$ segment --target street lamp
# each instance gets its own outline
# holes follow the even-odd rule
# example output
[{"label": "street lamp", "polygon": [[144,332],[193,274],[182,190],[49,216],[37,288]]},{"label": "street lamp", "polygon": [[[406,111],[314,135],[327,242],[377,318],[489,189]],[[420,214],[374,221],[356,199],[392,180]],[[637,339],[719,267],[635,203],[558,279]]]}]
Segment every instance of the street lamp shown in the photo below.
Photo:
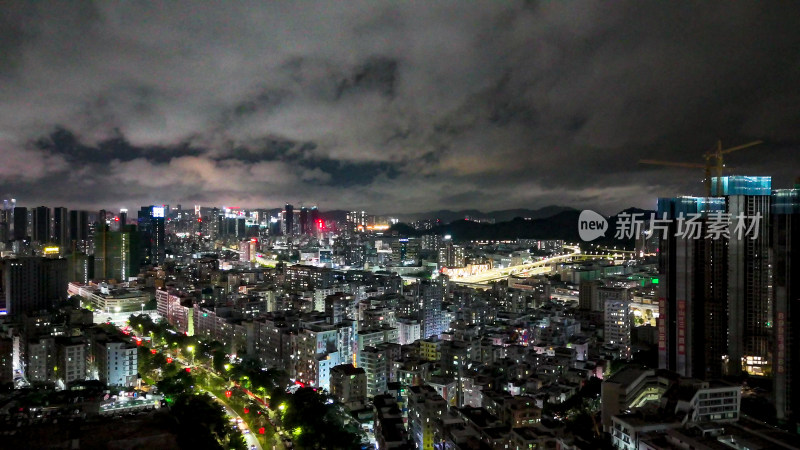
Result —
[{"label": "street lamp", "polygon": [[145,303],[141,303],[141,313],[143,316],[143,308],[144,310]]},{"label": "street lamp", "polygon": [[194,347],[195,346],[188,346],[187,349],[190,353],[191,354],[191,358],[190,365],[193,365]]}]

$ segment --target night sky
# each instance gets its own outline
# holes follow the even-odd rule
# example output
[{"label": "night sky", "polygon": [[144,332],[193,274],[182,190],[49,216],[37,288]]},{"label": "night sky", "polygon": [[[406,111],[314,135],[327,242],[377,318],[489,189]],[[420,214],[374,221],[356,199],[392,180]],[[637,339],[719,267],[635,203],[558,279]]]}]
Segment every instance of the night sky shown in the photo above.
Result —
[{"label": "night sky", "polygon": [[17,198],[20,204],[114,209],[155,203],[274,207],[288,202],[320,205],[321,210],[358,208],[377,213],[404,213],[446,208],[536,208],[552,204],[591,208],[610,213],[629,206],[653,207],[658,196],[703,193],[702,170],[650,168],[636,164],[640,157],[695,162],[721,137],[727,147],[762,138],[767,144],[731,154],[727,162],[742,174],[773,175],[775,187],[789,187],[800,171],[800,16],[791,2],[511,2],[367,2],[12,2],[0,1],[0,195]]}]

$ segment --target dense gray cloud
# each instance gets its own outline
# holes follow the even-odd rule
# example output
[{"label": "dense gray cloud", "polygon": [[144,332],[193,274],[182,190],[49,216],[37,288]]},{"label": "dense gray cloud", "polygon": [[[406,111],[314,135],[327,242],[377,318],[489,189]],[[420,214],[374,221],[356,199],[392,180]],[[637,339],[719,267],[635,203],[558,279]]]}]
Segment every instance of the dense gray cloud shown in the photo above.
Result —
[{"label": "dense gray cloud", "polygon": [[610,212],[629,206],[652,207],[658,196],[703,192],[700,171],[637,166],[639,157],[700,162],[700,154],[721,137],[729,146],[757,138],[768,142],[759,149],[732,154],[728,161],[742,173],[775,176],[775,185],[788,185],[797,174],[800,107],[800,19],[792,5],[761,2],[694,4],[679,2],[207,2],[41,2],[3,2],[0,12],[0,187],[23,203],[110,208],[160,202],[206,203],[272,207],[287,201],[319,204],[322,209],[361,208],[383,213],[449,208],[499,209],[557,204],[596,208]]}]

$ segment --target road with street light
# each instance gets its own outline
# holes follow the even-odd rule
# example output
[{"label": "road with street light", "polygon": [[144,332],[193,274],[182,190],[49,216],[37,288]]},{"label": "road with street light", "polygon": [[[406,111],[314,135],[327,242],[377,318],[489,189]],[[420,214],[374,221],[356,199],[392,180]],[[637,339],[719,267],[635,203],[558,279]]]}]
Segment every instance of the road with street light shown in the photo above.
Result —
[{"label": "road with street light", "polygon": [[205,391],[217,402],[223,406],[227,415],[236,421],[242,431],[246,441],[248,449],[252,449],[263,450],[261,445],[256,436],[248,429],[246,424],[239,414],[223,401],[211,392],[209,391]]}]

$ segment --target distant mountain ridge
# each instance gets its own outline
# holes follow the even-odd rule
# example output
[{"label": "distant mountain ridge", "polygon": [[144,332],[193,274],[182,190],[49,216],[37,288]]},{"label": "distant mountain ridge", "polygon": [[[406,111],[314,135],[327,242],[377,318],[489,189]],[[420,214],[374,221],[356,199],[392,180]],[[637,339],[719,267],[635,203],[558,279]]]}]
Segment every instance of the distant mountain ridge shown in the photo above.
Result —
[{"label": "distant mountain ridge", "polygon": [[[493,223],[481,223],[459,219],[446,224],[439,225],[430,230],[415,230],[405,223],[401,223],[392,227],[391,231],[401,235],[417,236],[425,234],[451,235],[454,240],[459,241],[482,240],[544,239],[560,239],[570,242],[579,242],[578,226],[579,210],[569,208],[548,217],[526,219],[516,215],[512,220]],[[631,248],[633,240],[629,239],[623,240],[615,239],[617,221],[620,214],[625,213],[629,214],[641,213],[643,220],[648,220],[652,211],[635,208],[629,208],[607,218],[608,226],[605,236],[593,242],[608,245],[617,245]]]},{"label": "distant mountain ridge", "polygon": [[403,221],[411,221],[429,219],[433,220],[438,219],[444,223],[448,223],[458,220],[463,220],[467,217],[480,220],[493,219],[497,222],[503,222],[512,220],[518,217],[525,219],[537,219],[551,217],[559,213],[567,211],[577,211],[575,208],[556,205],[551,205],[536,209],[527,209],[523,208],[500,210],[485,212],[476,209],[456,210],[440,210],[409,214],[402,214],[397,217]]},{"label": "distant mountain ridge", "polygon": [[[523,208],[500,210],[485,212],[476,209],[454,210],[437,210],[425,212],[402,214],[385,214],[381,215],[396,218],[401,222],[410,223],[419,220],[439,220],[443,223],[448,223],[459,220],[463,220],[468,217],[475,220],[483,220],[492,219],[498,222],[503,222],[512,220],[517,217],[525,219],[537,219],[551,217],[561,212],[570,211],[578,211],[574,208],[565,206],[552,205],[537,209],[527,209]],[[348,211],[344,210],[321,211],[322,216],[327,220],[345,221]]]}]

